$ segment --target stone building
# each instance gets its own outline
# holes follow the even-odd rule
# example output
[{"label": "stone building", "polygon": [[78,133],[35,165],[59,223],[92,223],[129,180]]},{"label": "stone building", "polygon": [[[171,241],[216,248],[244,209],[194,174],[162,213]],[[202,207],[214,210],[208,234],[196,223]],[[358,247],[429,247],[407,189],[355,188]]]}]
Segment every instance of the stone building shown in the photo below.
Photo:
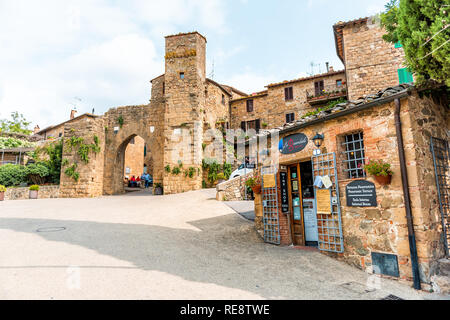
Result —
[{"label": "stone building", "polygon": [[249,129],[255,129],[256,131],[276,127],[299,119],[300,115],[316,109],[332,101],[347,98],[345,75],[345,71],[337,71],[331,70],[326,73],[279,83],[269,84],[267,90],[248,96],[235,98],[231,102],[231,127],[235,129],[242,128],[245,132]]},{"label": "stone building", "polygon": [[[166,36],[165,73],[152,80],[151,96],[150,103],[145,105],[120,107],[111,109],[102,116],[94,116],[64,123],[64,144],[72,144],[82,138],[83,142],[73,148],[64,148],[65,165],[61,177],[61,197],[93,197],[105,194],[115,194],[124,192],[123,179],[127,171],[127,159],[142,158],[141,154],[127,155],[127,150],[137,149],[129,146],[131,141],[140,141],[138,137],[142,138],[145,146],[145,159],[143,163],[149,167],[154,179],[155,184],[162,184],[165,194],[178,193],[202,188],[203,175],[202,171],[203,149],[207,141],[204,137],[208,129],[222,129],[229,128],[230,100],[247,95],[231,86],[222,85],[206,77],[205,63],[206,55],[206,39],[197,32]],[[92,151],[97,148],[88,149],[93,140],[98,142],[98,152],[89,152],[89,162],[80,161],[79,147]],[[68,168],[69,175],[65,174]]]},{"label": "stone building", "polygon": [[389,86],[393,86],[405,82],[412,81],[412,76],[404,66],[404,51],[399,43],[393,45],[384,41],[382,37],[385,32],[379,24],[377,17],[368,17],[346,22],[339,22],[333,26],[336,44],[337,55],[345,66],[346,76],[346,80],[348,87],[348,99],[354,100],[365,95],[376,92]]},{"label": "stone building", "polygon": [[[439,265],[439,259],[445,257],[446,236],[439,205],[433,154],[430,150],[430,139],[448,140],[448,103],[445,98],[419,97],[419,92],[413,86],[403,85],[380,91],[361,101],[344,103],[326,111],[272,130],[277,132],[284,143],[301,141],[296,151],[282,150],[279,159],[279,165],[275,166],[259,161],[263,171],[263,200],[267,206],[260,218],[263,222],[266,242],[284,245],[312,246],[365,270],[411,280],[414,260],[411,256],[406,209],[410,204],[418,258],[418,275],[423,283],[429,284]],[[387,185],[380,184],[363,169],[364,165],[375,160],[382,160],[392,165],[392,182]],[[316,177],[329,177],[332,183],[330,189],[318,189],[314,184]],[[351,195],[351,189],[369,187],[371,192],[357,194],[367,202],[360,202]],[[318,132],[324,137],[318,153],[315,144],[311,140]],[[400,146],[396,118],[397,114],[400,121],[403,146]],[[269,180],[270,176],[276,177],[274,186],[265,185],[264,179]],[[400,147],[406,156],[403,162],[400,157]],[[277,199],[275,212],[273,208],[274,195]],[[403,191],[406,182],[408,195]],[[402,163],[407,171],[402,174]]]},{"label": "stone building", "polygon": [[[246,111],[245,99],[254,101],[252,107],[265,105],[281,111],[277,116],[260,108],[257,113],[261,120],[275,123],[251,141],[257,142],[264,137],[269,141],[267,146],[259,144],[257,154],[249,156],[258,157],[258,168],[262,176],[262,195],[256,198],[257,217],[256,225],[262,228],[265,241],[273,244],[317,247],[321,252],[343,260],[368,272],[413,281],[416,288],[423,287],[445,290],[448,286],[439,274],[448,267],[449,252],[450,232],[448,183],[449,179],[449,104],[445,89],[435,87],[431,94],[412,86],[413,77],[403,66],[404,54],[400,44],[390,45],[382,40],[383,31],[370,17],[345,23],[341,22],[334,26],[337,52],[344,64],[346,70],[330,77],[329,83],[333,83],[337,77],[343,77],[346,85],[345,101],[322,109],[304,100],[297,119],[283,119],[287,104],[283,99],[283,90],[278,91],[278,100],[269,100],[272,85],[265,91],[252,96],[231,101],[236,115],[232,124],[239,128],[239,121],[253,121],[252,114]],[[381,183],[363,168],[369,163],[381,160],[390,164],[393,174],[391,183]],[[294,96],[309,98],[307,87],[311,88],[311,82],[325,75],[319,75],[312,79],[299,79],[298,84],[304,82],[306,87],[294,91]],[[284,88],[291,86],[290,81],[279,84]],[[270,141],[273,133],[280,141]]]}]

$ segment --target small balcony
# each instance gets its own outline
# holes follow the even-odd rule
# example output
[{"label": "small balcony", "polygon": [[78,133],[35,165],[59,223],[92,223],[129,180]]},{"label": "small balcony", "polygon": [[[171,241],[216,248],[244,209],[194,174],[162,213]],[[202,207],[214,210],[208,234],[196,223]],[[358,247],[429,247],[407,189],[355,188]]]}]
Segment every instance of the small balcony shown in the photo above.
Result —
[{"label": "small balcony", "polygon": [[310,93],[310,91],[306,91],[307,97],[307,102],[311,105],[316,105],[325,104],[329,102],[329,101],[336,100],[343,97],[347,97],[347,88],[342,86],[342,87],[327,88],[321,92],[319,93],[314,91],[313,89]]}]

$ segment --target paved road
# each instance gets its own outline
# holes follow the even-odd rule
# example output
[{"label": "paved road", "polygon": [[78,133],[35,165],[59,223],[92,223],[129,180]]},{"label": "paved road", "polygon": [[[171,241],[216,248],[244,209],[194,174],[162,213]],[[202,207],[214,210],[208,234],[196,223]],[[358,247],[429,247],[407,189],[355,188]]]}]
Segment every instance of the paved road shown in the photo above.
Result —
[{"label": "paved road", "polygon": [[224,202],[227,206],[231,208],[242,216],[246,219],[252,221],[256,220],[255,219],[255,209],[254,202],[252,201],[226,201],[228,202]]},{"label": "paved road", "polygon": [[214,190],[204,190],[173,196],[117,196],[94,199],[62,199],[7,201],[0,203],[0,299],[379,299],[391,294],[407,299],[422,299],[426,294],[416,292],[408,286],[395,281],[382,280],[378,290],[367,292],[367,274],[319,253],[279,247],[264,244],[249,222],[222,203],[215,201]]}]

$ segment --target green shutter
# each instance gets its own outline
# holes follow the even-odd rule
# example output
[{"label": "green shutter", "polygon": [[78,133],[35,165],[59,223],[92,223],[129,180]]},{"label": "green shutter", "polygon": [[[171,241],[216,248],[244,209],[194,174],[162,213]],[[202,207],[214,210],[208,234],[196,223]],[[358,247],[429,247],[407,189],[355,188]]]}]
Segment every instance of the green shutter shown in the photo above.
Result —
[{"label": "green shutter", "polygon": [[401,68],[403,69],[398,69],[399,83],[400,84],[409,83],[413,83],[414,81],[412,73],[406,68]]}]

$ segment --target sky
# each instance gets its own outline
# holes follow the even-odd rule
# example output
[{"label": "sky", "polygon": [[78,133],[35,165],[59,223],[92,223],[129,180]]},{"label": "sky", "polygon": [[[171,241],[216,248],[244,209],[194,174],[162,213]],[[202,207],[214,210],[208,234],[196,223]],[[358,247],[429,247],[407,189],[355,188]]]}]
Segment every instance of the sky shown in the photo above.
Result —
[{"label": "sky", "polygon": [[168,0],[161,1],[151,0],[43,0],[39,1],[23,0],[0,0],[0,95],[0,119],[8,118],[11,112],[16,111],[23,114],[33,128],[37,123],[41,128],[68,120],[71,109],[76,108],[79,114],[95,110],[95,114],[102,114],[110,109],[118,106],[147,104],[150,99],[151,87],[150,80],[164,73],[164,36],[181,32],[197,31],[207,37],[207,76],[220,83],[230,85],[247,93],[262,91],[267,84],[327,71],[324,62],[329,62],[336,70],[344,68],[336,54],[332,25],[337,22],[355,19],[382,12],[387,0]]}]

